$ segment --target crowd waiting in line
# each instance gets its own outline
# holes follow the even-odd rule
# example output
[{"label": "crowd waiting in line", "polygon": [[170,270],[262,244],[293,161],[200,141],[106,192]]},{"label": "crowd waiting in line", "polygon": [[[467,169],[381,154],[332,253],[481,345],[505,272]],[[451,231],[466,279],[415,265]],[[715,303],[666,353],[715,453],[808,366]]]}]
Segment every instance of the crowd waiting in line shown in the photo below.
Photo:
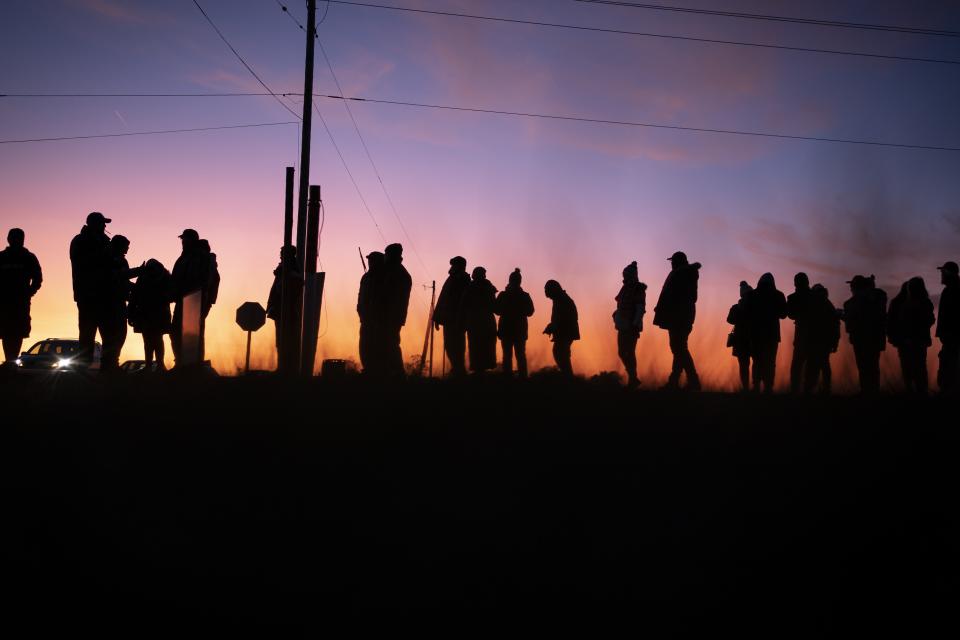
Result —
[{"label": "crowd waiting in line", "polygon": [[[821,284],[811,286],[806,273],[795,274],[793,291],[788,297],[778,290],[773,274],[763,273],[755,287],[740,281],[739,300],[731,307],[726,320],[732,327],[727,343],[738,362],[742,388],[770,393],[774,388],[782,321],[789,318],[795,326],[789,384],[794,392],[830,391],[832,382],[830,355],[838,350],[843,323],[854,352],[861,391],[874,394],[880,388],[880,355],[888,343],[897,349],[905,387],[911,392],[926,393],[929,387],[926,362],[933,326],[941,344],[937,382],[940,392],[957,392],[960,367],[960,269],[950,260],[939,267],[943,287],[936,315],[923,278],[910,278],[888,304],[886,292],[877,287],[874,276],[856,275],[849,281],[851,296],[838,310],[829,299],[829,291]],[[78,308],[79,360],[92,358],[97,331],[103,340],[101,372],[116,372],[128,324],[143,337],[146,364],[163,368],[164,336],[169,334],[175,360],[183,357],[184,299],[198,293],[200,302],[199,361],[203,359],[204,322],[217,298],[220,280],[216,255],[194,229],[185,229],[179,236],[183,250],[170,272],[155,258],[131,269],[126,258],[131,243],[124,235],[107,236],[106,225],[112,221],[99,212],[92,212],[70,245],[73,291]],[[432,322],[443,331],[444,350],[454,376],[465,376],[469,352],[469,370],[479,373],[497,368],[497,340],[501,344],[503,372],[527,377],[526,344],[534,305],[518,267],[509,276],[505,289],[499,292],[479,265],[468,275],[466,258],[455,256],[436,302]],[[403,264],[402,245],[392,244],[367,256],[369,267],[360,281],[357,308],[360,321],[359,352],[363,372],[370,377],[403,377],[404,371],[399,332],[406,323],[412,280]],[[665,388],[678,389],[683,376],[686,390],[700,390],[700,380],[687,341],[695,323],[700,265],[678,251],[669,258],[671,266],[654,309],[653,325],[667,331],[674,362]],[[25,233],[16,227],[7,234],[8,247],[0,252],[0,332],[7,364],[15,361],[30,330],[30,302],[43,283],[38,258],[25,248]],[[636,347],[645,322],[647,285],[640,281],[636,261],[624,268],[613,317],[619,355],[630,387],[638,386]],[[571,350],[580,335],[577,306],[557,280],[547,280],[543,291],[552,304],[550,319],[543,332],[551,337],[555,364],[564,375],[572,376]],[[294,247],[284,247],[269,296],[266,315],[279,323],[284,271],[293,285],[301,284]]]}]

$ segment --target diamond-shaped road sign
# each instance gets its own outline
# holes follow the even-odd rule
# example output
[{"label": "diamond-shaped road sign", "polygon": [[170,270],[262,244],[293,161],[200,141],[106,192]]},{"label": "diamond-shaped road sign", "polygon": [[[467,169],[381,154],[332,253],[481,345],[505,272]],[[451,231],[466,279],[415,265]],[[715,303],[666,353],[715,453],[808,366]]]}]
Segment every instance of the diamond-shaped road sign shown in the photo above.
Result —
[{"label": "diamond-shaped road sign", "polygon": [[236,310],[236,322],[243,330],[251,332],[256,331],[264,325],[266,321],[266,313],[263,307],[257,302],[245,302]]}]

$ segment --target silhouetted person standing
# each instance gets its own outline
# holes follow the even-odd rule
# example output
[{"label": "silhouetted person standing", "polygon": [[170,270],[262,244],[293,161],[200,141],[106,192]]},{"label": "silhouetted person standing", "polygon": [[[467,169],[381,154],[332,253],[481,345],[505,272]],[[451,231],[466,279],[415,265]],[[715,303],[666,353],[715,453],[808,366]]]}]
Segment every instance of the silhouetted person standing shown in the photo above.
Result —
[{"label": "silhouetted person standing", "polygon": [[812,301],[812,296],[808,275],[801,272],[795,275],[794,280],[795,291],[787,297],[787,316],[794,321],[795,332],[794,330],[793,351],[791,365],[791,389],[793,393],[797,393],[802,389],[804,377],[804,368],[809,357],[808,318]]},{"label": "silhouetted person standing", "polygon": [[457,256],[450,259],[450,267],[447,278],[442,287],[436,303],[433,317],[435,328],[443,327],[444,350],[451,363],[451,373],[455,376],[460,376],[466,374],[465,361],[465,352],[466,346],[465,329],[462,324],[460,316],[460,304],[465,290],[470,283],[470,277],[466,272],[466,261],[463,257]]},{"label": "silhouetted person standing", "polygon": [[670,259],[672,269],[665,281],[657,304],[655,308],[654,324],[668,331],[670,348],[673,355],[672,371],[665,388],[672,389],[678,388],[681,373],[686,373],[687,384],[686,388],[690,390],[700,390],[700,382],[688,344],[689,335],[692,330],[695,319],[700,263],[689,264],[686,254],[677,251]]},{"label": "silhouetted person standing", "polygon": [[141,333],[144,347],[144,357],[148,372],[155,361],[159,370],[165,369],[164,360],[165,354],[164,335],[170,333],[171,327],[170,301],[172,297],[171,275],[160,262],[151,258],[145,263],[131,291],[128,307],[128,320],[135,333]]},{"label": "silhouetted person standing", "polygon": [[470,370],[477,373],[496,368],[497,326],[494,311],[497,289],[486,277],[486,270],[480,266],[473,269],[471,282],[466,288],[462,297],[460,311],[463,326],[465,327],[468,341]]},{"label": "silhouetted person standing", "polygon": [[201,323],[199,347],[201,360],[205,359],[205,332],[206,320],[213,305],[217,302],[220,283],[221,279],[218,267],[217,256],[212,251],[208,240],[202,238],[199,242],[199,250],[207,257],[206,281],[203,290],[201,316]]},{"label": "silhouetted person standing", "polygon": [[[300,355],[298,351],[300,326],[296,326],[302,300],[303,278],[297,263],[297,250],[295,246],[287,245],[281,248],[280,261],[273,273],[274,277],[268,296],[266,316],[275,322],[275,341],[278,359],[278,371],[282,363],[298,363]],[[283,275],[284,265],[286,265],[286,300],[284,300],[284,288]],[[287,344],[283,344],[284,339],[288,340]],[[285,329],[280,323],[285,323]],[[286,305],[285,312],[282,305]]]},{"label": "silhouetted person standing", "polygon": [[31,330],[31,318],[30,314],[31,300],[42,285],[42,274],[40,265],[35,255],[25,248],[25,235],[22,229],[14,228],[7,233],[8,247],[0,252],[0,339],[2,339],[5,361],[12,364],[20,355],[23,339],[29,337]]},{"label": "silhouetted person standing", "polygon": [[495,313],[500,316],[497,334],[500,339],[503,355],[503,371],[508,374],[512,374],[512,359],[516,357],[518,373],[521,378],[526,378],[528,373],[525,347],[528,336],[528,318],[534,314],[534,307],[531,296],[522,289],[522,277],[519,267],[510,274],[506,288],[496,296]]},{"label": "silhouetted person standing", "polygon": [[73,238],[70,245],[70,253],[74,299],[77,303],[78,315],[80,352],[76,358],[88,364],[92,362],[97,331],[104,337],[104,325],[108,323],[107,294],[110,284],[111,261],[108,237],[105,232],[105,226],[112,221],[99,212],[91,212],[86,219],[86,223],[78,235]]},{"label": "silhouetted person standing", "polygon": [[130,242],[124,235],[117,235],[110,239],[110,257],[111,261],[108,285],[105,298],[106,309],[104,324],[101,330],[103,341],[101,372],[109,373],[118,371],[120,354],[127,335],[127,304],[131,289],[130,279],[140,273],[140,268],[131,270],[126,257]]},{"label": "silhouetted person standing", "polygon": [[941,393],[956,393],[958,389],[958,376],[960,376],[960,271],[956,262],[949,261],[937,269],[941,270],[941,281],[944,287],[940,297],[936,335],[941,340],[941,350],[939,355],[938,384]]},{"label": "silhouetted person standing", "polygon": [[807,338],[808,354],[804,374],[804,391],[811,394],[822,379],[821,390],[824,394],[830,394],[832,382],[832,371],[830,363],[830,355],[838,350],[840,336],[840,317],[838,311],[830,301],[828,290],[819,283],[811,287],[811,304],[809,309]]},{"label": "silhouetted person standing", "polygon": [[368,270],[361,278],[358,295],[357,310],[360,322],[359,354],[363,371],[366,375],[383,375],[385,366],[384,337],[384,297],[383,292],[385,255],[381,252],[374,251],[367,255]]},{"label": "silhouetted person standing", "polygon": [[385,317],[384,349],[387,374],[396,377],[404,377],[404,368],[400,340],[400,332],[406,321],[410,294],[412,286],[412,279],[402,263],[402,245],[398,243],[388,245],[385,249],[384,284]]},{"label": "silhouetted person standing", "polygon": [[750,298],[749,306],[751,349],[754,358],[753,369],[753,382],[754,390],[772,393],[775,384],[776,358],[781,337],[780,328],[780,320],[787,317],[787,303],[783,293],[776,289],[774,277],[771,273],[765,273],[761,277],[756,288]]},{"label": "silhouetted person standing", "polygon": [[636,345],[643,328],[643,319],[646,309],[646,284],[639,281],[637,263],[634,261],[622,270],[622,286],[616,297],[617,307],[613,315],[614,324],[617,331],[618,354],[627,372],[629,387],[637,387],[640,383],[637,373]]},{"label": "silhouetted person standing", "polygon": [[738,361],[739,376],[742,390],[748,391],[750,386],[751,339],[750,332],[749,301],[753,288],[745,281],[741,281],[739,286],[740,296],[739,301],[731,307],[728,313],[727,322],[734,327],[728,337],[727,346],[732,348],[732,352]]},{"label": "silhouetted person standing", "polygon": [[[181,235],[182,251],[175,263],[171,274],[174,308],[171,333],[171,344],[175,359],[179,362],[183,359],[182,347],[183,343],[183,298],[196,292],[201,292],[201,312],[199,341],[203,343],[203,310],[210,308],[202,299],[209,285],[210,255],[203,250],[197,230],[185,229]],[[202,345],[196,355],[199,360],[203,357]]]},{"label": "silhouetted person standing", "polygon": [[871,394],[879,391],[880,383],[880,369],[879,365],[880,353],[885,349],[886,339],[886,294],[875,286],[875,278],[857,275],[850,282],[852,297],[844,303],[844,320],[851,344],[853,345],[860,381],[861,393]]},{"label": "silhouetted person standing", "polygon": [[898,294],[891,300],[887,315],[887,332],[889,342],[897,349],[905,386],[908,392],[913,392],[923,395],[929,390],[926,358],[927,350],[932,345],[931,330],[935,322],[934,308],[922,278],[916,277],[905,283]]},{"label": "silhouetted person standing", "polygon": [[572,343],[580,338],[577,307],[574,302],[556,280],[548,280],[545,284],[545,296],[553,302],[550,322],[542,333],[551,336],[553,344],[553,355],[556,363],[561,372],[572,377],[573,373],[571,357],[571,349]]}]

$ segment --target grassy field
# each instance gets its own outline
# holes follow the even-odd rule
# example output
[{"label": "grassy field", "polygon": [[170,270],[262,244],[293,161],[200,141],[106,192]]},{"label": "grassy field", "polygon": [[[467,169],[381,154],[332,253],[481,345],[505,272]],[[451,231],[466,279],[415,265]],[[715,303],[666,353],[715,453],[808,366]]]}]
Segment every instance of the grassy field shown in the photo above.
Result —
[{"label": "grassy field", "polygon": [[21,376],[0,381],[4,403],[7,579],[16,594],[5,603],[36,631],[52,626],[120,631],[133,638],[166,628],[180,634],[282,627],[315,635],[338,625],[437,628],[452,636],[487,628],[499,633],[566,627],[598,631],[616,626],[632,635],[757,634],[769,637],[843,635],[890,631],[926,636],[935,629],[957,633],[958,557],[957,401],[884,396],[875,399],[628,392],[604,380],[568,382],[547,377],[518,384],[497,379],[372,385],[358,379],[286,382],[266,377],[210,379],[130,377],[108,383],[72,376],[28,380]]}]

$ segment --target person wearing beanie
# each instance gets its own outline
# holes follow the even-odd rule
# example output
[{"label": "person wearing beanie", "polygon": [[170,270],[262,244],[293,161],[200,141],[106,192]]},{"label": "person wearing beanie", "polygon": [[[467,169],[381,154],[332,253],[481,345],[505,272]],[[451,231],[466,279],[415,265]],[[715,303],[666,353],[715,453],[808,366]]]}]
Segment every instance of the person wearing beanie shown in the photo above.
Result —
[{"label": "person wearing beanie", "polygon": [[505,374],[511,375],[513,358],[515,355],[518,373],[521,378],[526,378],[528,373],[525,348],[528,337],[528,319],[535,312],[531,296],[521,288],[522,278],[520,269],[516,268],[510,275],[505,290],[498,294],[495,303],[494,311],[500,317],[497,335],[501,342],[503,357],[502,369]]},{"label": "person wearing beanie", "polygon": [[639,281],[637,262],[633,261],[622,270],[623,284],[615,298],[617,305],[613,315],[613,319],[617,334],[618,354],[626,370],[628,378],[627,386],[633,388],[638,387],[640,383],[637,373],[636,345],[643,328],[643,319],[646,309],[646,284]]}]

